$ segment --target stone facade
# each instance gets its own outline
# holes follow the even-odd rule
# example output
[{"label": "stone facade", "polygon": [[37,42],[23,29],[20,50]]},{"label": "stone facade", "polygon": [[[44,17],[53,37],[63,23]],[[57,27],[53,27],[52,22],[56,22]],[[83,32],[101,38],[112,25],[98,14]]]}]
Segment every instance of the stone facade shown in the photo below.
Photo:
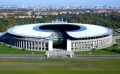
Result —
[{"label": "stone facade", "polygon": [[[9,44],[22,49],[32,50],[39,51],[45,51],[43,50],[48,51],[52,51],[53,49],[53,45],[52,40],[48,39],[50,40],[39,39],[33,38],[24,38],[20,37],[22,38],[11,36],[12,35],[8,35],[8,42]],[[103,48],[109,46],[112,42],[112,35],[110,35],[105,37],[94,39],[80,40],[67,40],[67,49],[65,50],[70,51],[82,51],[94,49],[94,48],[97,49]]]},{"label": "stone facade", "polygon": [[49,41],[44,40],[40,39],[24,38],[18,38],[10,36],[8,38],[8,42],[9,44],[19,48],[30,50],[42,51],[43,50],[48,50]]},{"label": "stone facade", "polygon": [[87,50],[96,49],[104,48],[108,46],[112,43],[112,35],[109,35],[109,36],[101,38],[96,39],[82,40],[71,40],[71,45],[70,45],[66,47],[71,47],[71,50],[76,51],[83,51]]}]

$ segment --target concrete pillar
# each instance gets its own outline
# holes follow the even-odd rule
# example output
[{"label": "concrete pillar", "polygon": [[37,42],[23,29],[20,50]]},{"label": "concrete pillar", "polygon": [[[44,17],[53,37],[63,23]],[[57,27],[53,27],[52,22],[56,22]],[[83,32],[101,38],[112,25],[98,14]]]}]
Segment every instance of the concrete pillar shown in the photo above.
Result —
[{"label": "concrete pillar", "polygon": [[45,41],[43,45],[44,49],[45,50],[46,50],[45,45],[46,44]]},{"label": "concrete pillar", "polygon": [[21,44],[21,39],[20,42],[20,49],[22,45]]},{"label": "concrete pillar", "polygon": [[13,46],[17,46],[16,42],[16,38],[15,40],[15,45]]},{"label": "concrete pillar", "polygon": [[34,42],[34,50],[36,50],[36,42]]},{"label": "concrete pillar", "polygon": [[[75,50],[75,42],[73,42],[73,50]],[[69,43],[68,41],[67,44]]]},{"label": "concrete pillar", "polygon": [[88,48],[88,42],[85,42],[85,50],[89,49]]},{"label": "concrete pillar", "polygon": [[105,45],[105,38],[103,41],[103,48]]},{"label": "concrete pillar", "polygon": [[100,49],[102,46],[102,40],[100,40]]},{"label": "concrete pillar", "polygon": [[21,48],[23,48],[23,41],[21,41]]},{"label": "concrete pillar", "polygon": [[23,48],[25,48],[24,45],[24,40],[22,44]]},{"label": "concrete pillar", "polygon": [[18,47],[20,47],[19,43],[20,43],[18,39]]},{"label": "concrete pillar", "polygon": [[25,45],[26,47],[25,48],[27,49],[27,41],[25,41]]},{"label": "concrete pillar", "polygon": [[100,48],[102,46],[101,43],[101,39],[100,42]]},{"label": "concrete pillar", "polygon": [[80,41],[79,44],[79,50],[81,50],[81,46],[82,46]]},{"label": "concrete pillar", "polygon": [[42,46],[42,42],[40,42],[41,47],[41,51],[43,47]]},{"label": "concrete pillar", "polygon": [[34,42],[34,50],[36,50],[36,42]]},{"label": "concrete pillar", "polygon": [[19,42],[19,49],[20,47],[20,40]]},{"label": "concrete pillar", "polygon": [[39,50],[41,50],[41,42],[39,42]]},{"label": "concrete pillar", "polygon": [[89,42],[87,42],[87,51],[89,48]]},{"label": "concrete pillar", "polygon": [[19,39],[18,41],[18,48],[19,46]]},{"label": "concrete pillar", "polygon": [[99,42],[99,49],[101,46],[101,39]]},{"label": "concrete pillar", "polygon": [[98,49],[99,47],[99,39],[98,41]]},{"label": "concrete pillar", "polygon": [[33,44],[31,40],[31,49],[33,49]]},{"label": "concrete pillar", "polygon": [[34,42],[32,40],[32,48],[34,51]]},{"label": "concrete pillar", "polygon": [[28,41],[28,49],[30,49],[30,41]]},{"label": "concrete pillar", "polygon": [[71,47],[73,51],[75,47],[74,42],[71,42],[72,47],[71,45]]},{"label": "concrete pillar", "polygon": [[94,41],[95,45],[94,44],[94,48],[96,48],[96,43],[97,45],[96,41]]},{"label": "concrete pillar", "polygon": [[79,42],[77,42],[77,50],[79,50]]},{"label": "concrete pillar", "polygon": [[26,41],[24,41],[24,49],[26,49]]},{"label": "concrete pillar", "polygon": [[18,41],[16,41],[16,47],[18,47]]},{"label": "concrete pillar", "polygon": [[51,51],[53,50],[53,44],[51,39],[49,42],[48,40],[48,50]]},{"label": "concrete pillar", "polygon": [[[71,40],[67,40],[67,51],[71,51]],[[75,48],[75,47],[74,46],[74,48]]]},{"label": "concrete pillar", "polygon": [[39,42],[37,42],[37,50],[39,50]]},{"label": "concrete pillar", "polygon": [[97,48],[99,48],[99,39],[97,42]]},{"label": "concrete pillar", "polygon": [[31,50],[31,41],[29,41],[30,48]]},{"label": "concrete pillar", "polygon": [[92,50],[94,46],[94,42],[92,41],[91,41],[91,48]]},{"label": "concrete pillar", "polygon": [[84,43],[84,49],[85,51],[86,44],[85,40]]},{"label": "concrete pillar", "polygon": [[101,47],[103,47],[103,40],[101,40]]},{"label": "concrete pillar", "polygon": [[95,48],[97,48],[97,40],[96,43]]},{"label": "concrete pillar", "polygon": [[84,42],[82,42],[82,50],[84,50]]},{"label": "concrete pillar", "polygon": [[32,40],[32,48],[34,51],[34,42]]}]

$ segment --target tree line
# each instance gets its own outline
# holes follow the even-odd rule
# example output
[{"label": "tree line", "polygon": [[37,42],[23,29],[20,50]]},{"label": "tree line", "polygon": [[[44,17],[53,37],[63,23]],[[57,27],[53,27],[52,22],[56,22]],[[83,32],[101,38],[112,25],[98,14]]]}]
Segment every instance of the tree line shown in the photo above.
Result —
[{"label": "tree line", "polygon": [[[99,25],[107,27],[114,29],[120,28],[120,13],[113,12],[113,13],[108,14],[104,13],[96,14],[92,13],[88,13],[72,14],[67,14],[69,13],[65,14],[60,14],[60,17],[63,18],[64,21],[67,21],[73,23],[81,23],[92,24]],[[45,15],[41,18],[1,18],[0,21],[0,32],[5,32],[7,29],[16,25],[32,24],[37,23],[47,23],[53,21],[51,20],[56,20],[58,17],[58,15]]]}]

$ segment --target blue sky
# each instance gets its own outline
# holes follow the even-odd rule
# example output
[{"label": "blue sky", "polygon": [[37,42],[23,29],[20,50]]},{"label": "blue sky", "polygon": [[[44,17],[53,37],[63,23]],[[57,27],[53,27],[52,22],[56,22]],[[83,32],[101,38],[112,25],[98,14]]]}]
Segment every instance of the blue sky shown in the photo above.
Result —
[{"label": "blue sky", "polygon": [[75,4],[84,5],[120,5],[120,0],[0,0],[0,5],[42,5],[40,6],[47,5],[77,5]]}]

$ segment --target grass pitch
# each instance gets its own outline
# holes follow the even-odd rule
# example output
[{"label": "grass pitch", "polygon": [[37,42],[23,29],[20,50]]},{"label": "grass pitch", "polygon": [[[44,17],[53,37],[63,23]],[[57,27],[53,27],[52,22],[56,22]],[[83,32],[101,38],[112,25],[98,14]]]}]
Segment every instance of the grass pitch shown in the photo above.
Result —
[{"label": "grass pitch", "polygon": [[[93,55],[91,54],[96,55],[120,55],[120,53],[114,52],[110,49],[109,51],[109,48],[105,48],[107,49],[102,49],[94,51],[90,50],[92,51],[82,51],[74,52],[75,54],[82,55]],[[110,47],[113,48],[115,47]]]},{"label": "grass pitch", "polygon": [[47,58],[41,59],[19,59],[16,58],[12,59],[0,59],[0,74],[119,74],[120,72],[120,59],[73,59],[75,58],[71,59],[65,59],[61,58],[57,59],[45,59]]}]

